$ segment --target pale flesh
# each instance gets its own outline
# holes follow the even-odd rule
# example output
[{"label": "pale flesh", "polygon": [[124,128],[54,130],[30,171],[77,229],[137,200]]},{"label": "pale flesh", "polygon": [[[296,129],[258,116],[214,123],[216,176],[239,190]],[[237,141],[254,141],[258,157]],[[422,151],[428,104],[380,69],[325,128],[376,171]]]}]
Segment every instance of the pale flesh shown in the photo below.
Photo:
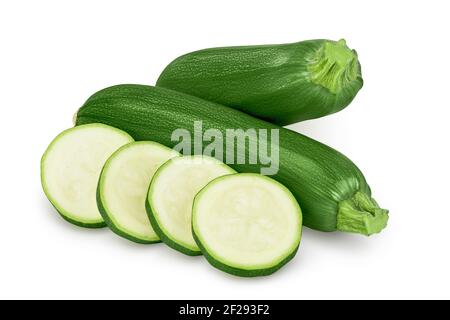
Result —
[{"label": "pale flesh", "polygon": [[65,131],[53,141],[42,158],[42,180],[44,191],[52,203],[61,214],[74,221],[85,224],[95,224],[104,222],[96,205],[96,191],[100,173],[104,164],[111,154],[123,145],[133,141],[129,135],[122,131],[105,125],[91,124],[76,127]]},{"label": "pale flesh", "polygon": [[283,186],[271,179],[255,174],[238,174],[213,180],[197,197],[194,206],[193,228],[195,233],[207,252],[215,259],[226,265],[247,270],[269,268],[277,265],[295,251],[299,244],[301,236],[301,225],[302,221],[300,208],[290,192]]},{"label": "pale flesh", "polygon": [[148,190],[152,177],[158,168],[166,161],[178,155],[175,151],[157,143],[151,142],[136,142],[126,146],[115,153],[108,162],[103,171],[100,184],[100,189],[101,201],[108,216],[116,227],[121,231],[134,237],[143,240],[154,241],[159,239],[149,222],[145,207],[145,203]]},{"label": "pale flesh", "polygon": [[160,228],[168,238],[180,245],[192,251],[200,251],[192,235],[191,227],[192,207],[194,198],[197,193],[212,180],[221,176],[235,173],[235,171],[221,162],[209,157],[194,156],[192,157],[182,157],[173,159],[166,164],[159,170],[152,183],[149,195],[149,201],[151,204],[153,214]]}]

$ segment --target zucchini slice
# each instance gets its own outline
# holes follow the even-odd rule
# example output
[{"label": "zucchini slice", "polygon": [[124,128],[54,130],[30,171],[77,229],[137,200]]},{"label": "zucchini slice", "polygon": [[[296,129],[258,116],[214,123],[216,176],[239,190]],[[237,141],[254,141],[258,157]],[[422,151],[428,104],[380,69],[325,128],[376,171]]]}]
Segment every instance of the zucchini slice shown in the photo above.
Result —
[{"label": "zucchini slice", "polygon": [[65,130],[54,139],[45,152],[41,160],[41,181],[43,189],[48,199],[64,219],[76,225],[91,228],[104,227],[105,223],[98,210],[96,202],[96,189],[100,173],[105,162],[112,153],[123,145],[134,141],[132,137],[123,131],[103,124],[96,123],[79,126]]},{"label": "zucchini slice", "polygon": [[235,171],[223,163],[213,158],[200,156],[186,156],[171,159],[159,168],[151,183],[147,199],[147,210],[152,226],[163,242],[172,248],[188,255],[201,255],[201,252],[192,236],[191,221],[193,200],[196,194],[211,181],[216,178],[224,175],[236,173]]},{"label": "zucchini slice", "polygon": [[98,185],[97,194],[97,201],[99,210],[110,229],[117,234],[127,239],[136,242],[145,244],[159,242],[161,241],[151,226],[146,213],[145,206],[146,198],[151,179],[158,168],[169,159],[179,155],[177,152],[156,142],[142,141],[128,144],[119,149],[107,160],[101,174]]},{"label": "zucchini slice", "polygon": [[302,213],[299,205],[290,191],[285,187],[271,178],[257,174],[244,173],[220,177],[212,181],[196,195],[193,207],[192,228],[195,240],[208,261],[218,269],[234,275],[250,277],[268,275],[276,271],[289,261],[295,256],[301,239]]}]

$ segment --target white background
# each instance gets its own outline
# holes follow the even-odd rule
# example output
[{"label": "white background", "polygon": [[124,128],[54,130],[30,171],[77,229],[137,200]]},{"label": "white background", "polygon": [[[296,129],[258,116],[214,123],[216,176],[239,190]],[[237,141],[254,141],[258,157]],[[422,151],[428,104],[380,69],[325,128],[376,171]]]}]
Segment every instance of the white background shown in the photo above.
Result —
[{"label": "white background", "polygon": [[[0,103],[2,151],[0,157],[0,298],[146,298],[150,299],[245,298],[297,299],[303,298],[450,298],[450,252],[449,157],[450,30],[448,1],[226,1],[221,4],[217,1],[15,1],[0,2]],[[367,238],[352,234],[322,233],[305,228],[301,248],[293,261],[273,276],[254,279],[245,279],[229,276],[210,267],[203,259],[184,256],[160,244],[147,246],[130,243],[107,230],[89,230],[76,227],[62,220],[47,201],[41,189],[39,174],[40,157],[51,140],[61,131],[71,126],[72,115],[88,96],[104,87],[121,83],[153,84],[165,65],[180,54],[206,47],[253,44],[282,43],[318,38],[342,39],[358,51],[363,70],[364,86],[352,105],[340,113],[321,119],[297,124],[290,127],[335,147],[352,159],[365,174],[379,203],[391,212],[389,226],[382,234]]]}]

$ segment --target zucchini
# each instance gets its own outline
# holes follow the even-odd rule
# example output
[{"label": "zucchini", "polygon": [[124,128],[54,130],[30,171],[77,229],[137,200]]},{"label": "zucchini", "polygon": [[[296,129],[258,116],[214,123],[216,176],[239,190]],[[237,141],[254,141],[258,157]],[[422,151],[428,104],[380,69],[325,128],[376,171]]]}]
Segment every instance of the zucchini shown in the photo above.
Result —
[{"label": "zucchini", "polygon": [[211,182],[199,192],[195,199],[192,211],[192,228],[194,236],[206,259],[215,267],[230,274],[247,277],[268,275],[278,270],[295,256],[301,239],[302,219],[301,209],[291,192],[285,187],[271,178],[257,174],[245,174],[241,173],[219,177]]},{"label": "zucchini", "polygon": [[128,144],[119,149],[106,161],[99,179],[97,191],[97,202],[100,213],[111,230],[118,235],[135,242],[144,244],[160,242],[160,239],[151,226],[146,213],[145,205],[148,188],[151,180],[158,167],[171,158],[178,155],[175,151],[155,142],[141,141]]},{"label": "zucchini", "polygon": [[153,228],[164,243],[176,250],[189,255],[200,255],[201,252],[192,236],[191,227],[192,206],[195,195],[209,182],[215,178],[236,172],[225,164],[213,158],[200,156],[187,156],[174,158],[168,161],[157,170],[151,182],[148,194],[146,205],[147,211]]},{"label": "zucchini", "polygon": [[64,219],[78,226],[93,228],[104,227],[105,223],[97,208],[96,199],[96,188],[101,170],[108,157],[121,146],[134,141],[132,137],[123,131],[103,124],[88,124],[66,130],[57,136],[51,143],[43,155],[41,162],[41,181],[44,192],[49,200]]},{"label": "zucchini", "polygon": [[186,54],[176,59],[167,66],[161,74],[156,85],[182,92],[237,109],[254,116],[281,125],[285,125],[304,120],[322,117],[339,111],[349,105],[363,85],[360,65],[356,52],[347,47],[345,40],[334,41],[326,40],[310,40],[295,43],[274,45],[231,47],[206,49]]},{"label": "zucchini", "polygon": [[[278,130],[279,136],[279,170],[272,177],[290,189],[302,207],[304,226],[323,231],[338,231],[354,232],[368,235],[379,232],[387,225],[388,211],[380,208],[371,195],[371,191],[363,175],[353,162],[337,151],[319,142],[298,133],[258,119],[233,109],[178,92],[158,87],[138,85],[118,85],[100,91],[91,96],[79,110],[75,116],[77,125],[100,122],[125,130],[137,140],[153,140],[170,147],[176,146],[180,142],[171,140],[172,133],[177,129],[184,128],[191,136],[195,134],[194,125],[197,120],[202,120],[204,130],[214,129],[223,134],[228,128]],[[247,161],[233,163],[225,162],[238,172],[259,173],[266,164],[260,161],[254,164]],[[256,143],[263,145],[265,140],[258,135]],[[202,148],[196,148],[194,143],[193,153],[202,153]],[[203,139],[201,147],[205,147],[211,144]],[[236,150],[226,150],[227,155]]]}]

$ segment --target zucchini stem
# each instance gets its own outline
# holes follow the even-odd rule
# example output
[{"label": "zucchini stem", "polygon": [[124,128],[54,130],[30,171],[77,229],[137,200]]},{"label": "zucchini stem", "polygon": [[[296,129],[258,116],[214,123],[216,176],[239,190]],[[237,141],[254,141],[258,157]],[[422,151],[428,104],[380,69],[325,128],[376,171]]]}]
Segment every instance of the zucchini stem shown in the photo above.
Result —
[{"label": "zucchini stem", "polygon": [[349,83],[357,79],[360,74],[360,68],[356,51],[348,48],[344,39],[337,41],[326,41],[315,54],[308,67],[311,81],[328,89],[333,93],[337,93]]},{"label": "zucchini stem", "polygon": [[363,234],[369,236],[373,234],[378,233],[386,227],[388,219],[389,219],[388,210],[380,208],[374,199],[365,193],[358,190],[351,199],[340,201],[337,218],[337,229],[341,231]]}]

